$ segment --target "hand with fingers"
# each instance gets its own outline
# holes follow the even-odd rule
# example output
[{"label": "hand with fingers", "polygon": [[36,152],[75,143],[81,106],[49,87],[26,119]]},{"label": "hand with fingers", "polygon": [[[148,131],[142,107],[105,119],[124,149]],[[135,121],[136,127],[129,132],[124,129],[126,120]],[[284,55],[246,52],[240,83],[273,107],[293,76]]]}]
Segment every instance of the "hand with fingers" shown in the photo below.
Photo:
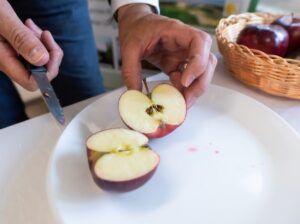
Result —
[{"label": "hand with fingers", "polygon": [[49,80],[55,78],[58,73],[59,66],[62,60],[63,54],[62,50],[55,41],[49,31],[43,31],[30,19],[26,20],[25,24],[22,23],[10,5],[7,1],[0,1],[0,57],[1,55],[0,64],[0,70],[16,82],[28,90],[33,91],[37,89],[37,85],[34,79],[27,71],[19,60],[17,55],[20,55],[32,64],[38,66],[45,65],[48,71],[47,75]]},{"label": "hand with fingers", "polygon": [[216,58],[210,51],[212,41],[208,34],[185,24],[177,20],[154,14],[149,6],[144,4],[133,4],[123,6],[118,10],[119,32],[122,60],[123,64],[122,69],[122,75],[126,86],[131,89],[141,89],[142,84],[140,75],[141,71],[141,61],[146,60],[160,69],[170,77],[170,81],[182,92],[189,108],[194,102],[206,89],[211,81],[217,62]]}]

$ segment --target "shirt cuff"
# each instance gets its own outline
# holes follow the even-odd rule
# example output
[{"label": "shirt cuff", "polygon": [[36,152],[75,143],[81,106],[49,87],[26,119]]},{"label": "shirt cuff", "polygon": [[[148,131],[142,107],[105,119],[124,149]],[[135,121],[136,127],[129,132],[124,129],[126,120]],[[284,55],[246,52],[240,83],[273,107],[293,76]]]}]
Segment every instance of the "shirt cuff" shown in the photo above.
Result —
[{"label": "shirt cuff", "polygon": [[159,0],[111,0],[111,3],[112,15],[115,15],[116,11],[121,7],[128,4],[140,3],[147,4],[151,6],[152,6],[155,10],[158,15],[160,11],[159,6]]}]

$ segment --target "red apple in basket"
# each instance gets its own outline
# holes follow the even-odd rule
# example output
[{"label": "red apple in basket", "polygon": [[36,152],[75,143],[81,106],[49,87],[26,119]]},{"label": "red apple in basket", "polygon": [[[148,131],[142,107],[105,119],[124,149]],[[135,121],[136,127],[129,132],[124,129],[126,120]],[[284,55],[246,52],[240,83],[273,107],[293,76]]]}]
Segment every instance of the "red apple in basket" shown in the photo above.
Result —
[{"label": "red apple in basket", "polygon": [[153,89],[151,93],[145,94],[136,90],[128,90],[120,97],[119,104],[119,109],[120,115],[124,123],[130,128],[140,132],[151,138],[155,138],[162,137],[170,133],[183,123],[186,117],[187,109],[185,100],[182,94],[174,87],[168,84],[160,84]]},{"label": "red apple in basket", "polygon": [[118,128],[120,129],[110,129],[98,132],[89,137],[86,143],[89,166],[95,183],[101,188],[105,190],[124,192],[136,189],[148,181],[154,173],[159,163],[160,159],[158,155],[147,146],[148,140],[146,136],[138,132],[131,130]]},{"label": "red apple in basket", "polygon": [[248,48],[255,49],[262,51],[268,54],[272,54],[284,57],[288,49],[289,41],[289,37],[287,31],[282,27],[277,25],[259,24],[252,24],[246,26],[239,34],[237,39],[237,43],[247,46]]},{"label": "red apple in basket", "polygon": [[298,60],[300,60],[300,48],[297,48],[299,49],[289,52],[288,55],[285,57],[288,58]]},{"label": "red apple in basket", "polygon": [[286,16],[283,16],[274,21],[272,24],[279,25],[286,29],[289,35],[289,51],[293,51],[300,47],[300,16],[288,15],[284,15]]}]

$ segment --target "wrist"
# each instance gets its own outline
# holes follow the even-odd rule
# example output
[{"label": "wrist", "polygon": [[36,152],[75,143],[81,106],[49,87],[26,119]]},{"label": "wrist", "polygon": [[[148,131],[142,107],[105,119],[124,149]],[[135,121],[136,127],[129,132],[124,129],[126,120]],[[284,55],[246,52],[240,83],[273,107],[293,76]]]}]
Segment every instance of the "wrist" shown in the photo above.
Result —
[{"label": "wrist", "polygon": [[140,3],[135,3],[133,4],[128,4],[121,7],[120,7],[116,13],[117,14],[116,17],[118,21],[120,21],[124,20],[124,19],[132,16],[133,15],[134,15],[136,19],[137,19],[146,15],[155,13],[157,11],[151,5]]}]

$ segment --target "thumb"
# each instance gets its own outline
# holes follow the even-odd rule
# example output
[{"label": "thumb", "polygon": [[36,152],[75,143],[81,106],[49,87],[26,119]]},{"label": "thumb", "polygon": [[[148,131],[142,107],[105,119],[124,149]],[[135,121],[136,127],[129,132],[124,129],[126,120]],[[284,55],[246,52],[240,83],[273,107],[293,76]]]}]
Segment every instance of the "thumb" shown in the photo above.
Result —
[{"label": "thumb", "polygon": [[9,42],[12,47],[28,61],[33,64],[38,66],[43,65],[47,63],[49,59],[49,55],[47,50],[40,40],[35,36],[33,32],[22,23],[7,1],[2,1],[0,5],[0,34]]},{"label": "thumb", "polygon": [[121,49],[122,59],[122,76],[124,83],[128,89],[135,89],[140,90],[142,89],[141,70],[141,66],[139,49],[137,45],[133,44],[135,46],[126,46]]}]

